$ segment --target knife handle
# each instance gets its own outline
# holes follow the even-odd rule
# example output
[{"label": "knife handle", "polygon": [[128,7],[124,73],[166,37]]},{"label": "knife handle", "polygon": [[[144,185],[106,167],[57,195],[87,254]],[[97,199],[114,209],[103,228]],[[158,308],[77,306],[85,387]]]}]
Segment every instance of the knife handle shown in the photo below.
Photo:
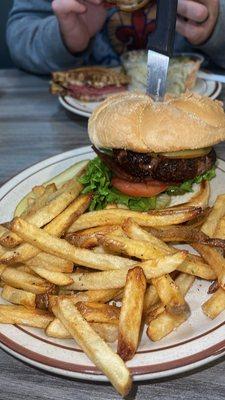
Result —
[{"label": "knife handle", "polygon": [[149,35],[148,44],[148,49],[158,52],[171,57],[173,53],[175,33],[176,22],[177,12],[177,4],[178,0],[157,0],[156,29]]}]

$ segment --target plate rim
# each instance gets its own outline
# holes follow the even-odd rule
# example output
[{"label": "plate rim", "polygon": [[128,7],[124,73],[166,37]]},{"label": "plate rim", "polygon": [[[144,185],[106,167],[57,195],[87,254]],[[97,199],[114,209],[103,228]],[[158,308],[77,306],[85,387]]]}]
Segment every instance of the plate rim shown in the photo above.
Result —
[{"label": "plate rim", "polygon": [[[213,360],[220,358],[225,354],[225,339],[211,346],[206,348],[195,354],[175,360],[165,362],[159,365],[175,363],[180,366],[169,368],[163,370],[159,367],[157,371],[151,371],[155,364],[149,366],[139,367],[134,367],[130,370],[139,370],[140,373],[134,371],[134,380],[141,381],[175,375],[198,367],[206,364]],[[1,333],[0,334],[0,347],[11,354],[18,358],[42,369],[62,375],[87,380],[108,382],[107,378],[103,375],[95,372],[75,371],[60,369],[56,367],[33,360],[22,353],[15,350],[18,346],[22,347],[21,345],[13,341],[8,337]],[[14,184],[19,184],[33,174],[37,173],[45,168],[68,159],[91,153],[92,151],[90,146],[85,146],[80,148],[75,149],[53,156],[33,165],[11,178],[0,187],[1,201],[12,189]],[[220,166],[222,165],[225,172],[225,160],[218,159]],[[180,361],[192,358],[188,362],[180,365]],[[14,348],[9,345],[10,340],[14,344]],[[143,374],[143,368],[148,369]]]}]

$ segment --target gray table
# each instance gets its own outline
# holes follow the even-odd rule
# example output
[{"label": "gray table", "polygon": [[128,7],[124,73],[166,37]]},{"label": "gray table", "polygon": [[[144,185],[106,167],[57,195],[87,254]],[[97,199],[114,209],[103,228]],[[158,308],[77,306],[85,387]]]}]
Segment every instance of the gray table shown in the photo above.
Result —
[{"label": "gray table", "polygon": [[[20,171],[37,162],[51,156],[89,143],[86,130],[87,120],[67,113],[59,104],[56,98],[50,95],[48,91],[48,80],[23,73],[17,70],[0,70],[0,164],[1,168],[0,179],[0,185]],[[27,399],[38,400],[68,400],[75,399],[79,400],[92,399],[120,399],[110,385],[102,384],[93,384],[81,381],[62,378],[54,375],[48,374],[27,365],[9,355],[0,349],[0,400],[23,400]],[[225,357],[215,363],[191,373],[187,373],[175,378],[165,379],[155,382],[148,382],[141,384],[136,384],[134,391],[130,397],[134,399],[151,399],[220,400],[225,399]],[[217,147],[218,155],[225,160],[225,144]],[[225,95],[224,91],[221,98]]]}]

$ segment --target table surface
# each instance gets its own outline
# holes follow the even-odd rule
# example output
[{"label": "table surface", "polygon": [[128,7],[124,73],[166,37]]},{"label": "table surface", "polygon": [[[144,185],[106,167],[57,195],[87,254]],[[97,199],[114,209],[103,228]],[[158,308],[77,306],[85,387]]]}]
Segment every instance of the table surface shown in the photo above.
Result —
[{"label": "table surface", "polygon": [[[24,169],[35,163],[57,154],[89,144],[87,133],[87,120],[81,117],[70,114],[61,107],[56,97],[49,94],[47,78],[32,76],[17,70],[0,70],[0,163],[1,167],[0,180],[0,185]],[[48,374],[19,361],[0,349],[0,400],[10,400],[15,396],[16,400],[28,399],[37,400],[72,400],[100,399],[104,400],[120,398],[110,385],[89,383],[82,381],[63,378],[52,374]],[[221,400],[225,398],[225,356],[219,361],[190,373],[186,373],[174,378],[169,378],[161,380],[136,384],[130,399],[155,399],[214,400]],[[225,143],[216,147],[219,158],[225,159]],[[225,98],[225,88],[221,95],[220,99]]]}]

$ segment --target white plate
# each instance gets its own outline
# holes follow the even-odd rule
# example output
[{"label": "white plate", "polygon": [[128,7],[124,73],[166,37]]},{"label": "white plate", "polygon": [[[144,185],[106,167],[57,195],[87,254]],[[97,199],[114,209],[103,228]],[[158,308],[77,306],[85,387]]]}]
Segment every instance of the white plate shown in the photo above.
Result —
[{"label": "white plate", "polygon": [[[78,100],[70,96],[63,96],[59,95],[59,100],[63,107],[75,114],[83,116],[89,118],[94,110],[101,102],[86,102]],[[205,96],[215,99],[218,97],[222,89],[222,84],[213,80],[206,80],[201,78],[197,78],[196,86],[193,88],[193,92]]]},{"label": "white plate", "polygon": [[[208,298],[207,291],[209,283],[198,280],[191,289],[187,296],[187,300],[190,305],[192,313],[190,319],[174,332],[159,342],[154,343],[150,341],[144,333],[139,349],[133,360],[127,363],[133,374],[135,380],[145,380],[168,376],[189,370],[214,360],[225,353],[225,341],[224,337],[225,313],[220,314],[214,321],[207,318],[201,310],[201,304]],[[44,333],[38,329],[8,325],[0,325],[0,346],[13,355],[33,365],[48,371],[57,373],[61,375],[95,381],[103,381],[107,380],[72,340],[57,340],[46,337]],[[12,218],[15,207],[18,202],[33,186],[44,182],[76,162],[94,157],[90,147],[85,147],[58,155],[31,167],[13,178],[0,189],[0,214],[1,222],[6,221]],[[219,166],[217,176],[212,182],[212,200],[215,200],[216,196],[224,191],[225,167],[225,161],[219,161]],[[0,299],[0,303],[4,303],[4,299]]]}]

